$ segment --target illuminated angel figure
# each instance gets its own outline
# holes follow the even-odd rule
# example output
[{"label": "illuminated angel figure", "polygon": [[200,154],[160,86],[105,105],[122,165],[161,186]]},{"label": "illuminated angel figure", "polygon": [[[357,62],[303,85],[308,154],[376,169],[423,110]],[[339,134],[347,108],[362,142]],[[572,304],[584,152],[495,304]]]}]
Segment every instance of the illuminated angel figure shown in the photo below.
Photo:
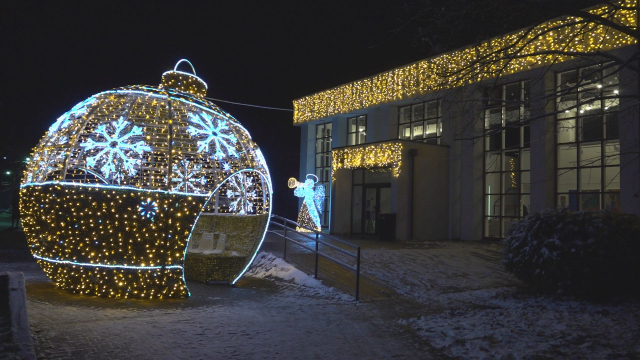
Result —
[{"label": "illuminated angel figure", "polygon": [[198,152],[208,152],[213,154],[216,158],[221,159],[227,155],[231,157],[237,157],[236,145],[238,141],[235,135],[228,126],[226,120],[220,119],[214,119],[212,116],[205,113],[199,114],[189,114],[189,121],[194,125],[190,125],[187,130],[192,137],[204,139],[198,141]]},{"label": "illuminated angel figure", "polygon": [[226,194],[229,199],[229,209],[231,212],[243,215],[254,213],[254,201],[258,198],[257,189],[257,185],[254,181],[253,177],[249,176],[245,173],[237,173],[228,180],[228,186]]},{"label": "illuminated angel figure", "polygon": [[88,167],[99,169],[105,177],[120,180],[125,172],[132,177],[136,174],[136,165],[140,165],[142,160],[134,158],[135,154],[141,155],[145,151],[149,151],[152,149],[142,141],[133,142],[142,136],[142,129],[137,126],[128,127],[132,123],[127,121],[121,116],[119,120],[109,123],[109,128],[104,124],[99,125],[95,132],[102,141],[96,141],[90,138],[84,143],[79,145],[85,148],[93,156],[88,156],[86,162]]},{"label": "illuminated angel figure", "polygon": [[[305,198],[298,217],[298,223],[308,228],[314,229],[321,232],[321,223],[320,218],[322,214],[322,207],[325,195],[325,189],[323,185],[313,187],[318,181],[317,177],[312,174],[308,174],[304,183],[299,182],[294,178],[290,178],[288,182],[289,188],[295,188],[294,193],[295,196]],[[311,232],[308,229],[297,227],[296,231],[305,232]],[[314,176],[315,180],[311,178],[309,178]]]},{"label": "illuminated angel figure", "polygon": [[206,184],[207,180],[202,174],[202,164],[194,164],[186,160],[181,160],[179,164],[174,164],[172,170],[173,174],[171,179],[172,185],[172,190],[177,191],[182,191],[187,192],[192,191],[198,193],[202,192],[198,185],[203,186]]}]

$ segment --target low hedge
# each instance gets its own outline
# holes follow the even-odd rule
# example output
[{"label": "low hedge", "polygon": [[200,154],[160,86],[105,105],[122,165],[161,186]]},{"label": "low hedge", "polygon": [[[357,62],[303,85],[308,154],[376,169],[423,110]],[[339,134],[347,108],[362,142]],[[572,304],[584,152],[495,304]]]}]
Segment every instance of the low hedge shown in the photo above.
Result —
[{"label": "low hedge", "polygon": [[616,294],[640,293],[640,220],[636,216],[605,211],[581,212],[571,212],[565,209],[561,210],[548,209],[528,216],[511,227],[504,242],[504,264],[507,270],[523,281],[531,285],[538,291],[604,297]]}]

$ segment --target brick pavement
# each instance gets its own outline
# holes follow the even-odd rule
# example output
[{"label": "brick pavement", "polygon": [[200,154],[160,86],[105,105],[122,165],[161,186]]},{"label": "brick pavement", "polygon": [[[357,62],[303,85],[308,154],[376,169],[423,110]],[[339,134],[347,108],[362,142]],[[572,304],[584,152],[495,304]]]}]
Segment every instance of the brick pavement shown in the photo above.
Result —
[{"label": "brick pavement", "polygon": [[2,262],[3,270],[24,272],[26,277],[29,317],[36,352],[39,359],[211,359],[274,359],[278,358],[309,359],[343,358],[358,359],[383,358],[425,358],[428,348],[409,330],[384,316],[384,312],[370,303],[361,303],[322,296],[295,285],[274,281],[244,277],[235,287],[188,283],[193,297],[182,300],[154,301],[110,299],[78,296],[56,289],[34,262],[18,258],[18,262]]}]

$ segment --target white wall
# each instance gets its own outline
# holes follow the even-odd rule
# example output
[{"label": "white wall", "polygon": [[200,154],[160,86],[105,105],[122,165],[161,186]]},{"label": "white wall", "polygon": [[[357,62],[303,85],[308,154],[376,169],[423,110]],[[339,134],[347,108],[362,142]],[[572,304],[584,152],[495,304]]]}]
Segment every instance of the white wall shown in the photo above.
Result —
[{"label": "white wall", "polygon": [[[447,188],[446,201],[438,204],[431,202],[431,207],[420,208],[420,212],[439,211],[438,218],[442,219],[441,224],[447,223],[446,239],[478,240],[482,238],[484,199],[484,154],[482,108],[483,89],[495,83],[493,79],[484,83],[422,96],[418,99],[409,99],[327,119],[333,122],[333,147],[346,147],[347,117],[367,114],[367,143],[398,139],[398,107],[420,100],[443,99],[443,129],[441,143],[447,146],[447,163],[443,164],[434,160],[418,159],[425,154],[422,148],[416,162],[417,170],[416,184],[424,179],[447,180],[446,185],[440,184],[432,188]],[[531,88],[531,212],[556,206],[556,169],[555,116],[546,114],[553,114],[555,107],[555,97],[543,98],[539,94],[552,94],[555,89],[555,73],[586,65],[584,61],[577,60],[557,65],[553,69],[542,68],[511,75],[500,79],[496,84],[504,84],[515,81],[529,79]],[[638,89],[638,72],[625,69],[620,76],[620,92],[622,96],[635,96],[635,98],[621,98],[619,115],[621,136],[621,168],[620,177],[621,211],[640,215],[640,111],[637,107]],[[315,124],[320,122],[302,125],[301,177],[313,171],[315,150]],[[401,175],[396,185],[392,185],[393,198],[392,205],[398,215],[398,237],[402,238],[408,224],[407,219],[402,217],[407,205],[403,195],[408,181]],[[341,208],[346,206],[350,212],[350,175],[349,187],[341,190],[332,204]],[[336,221],[337,233],[348,227],[344,221],[350,221],[350,216]],[[433,169],[446,173],[446,177],[433,177]],[[408,155],[403,156],[403,175],[407,165]],[[416,229],[414,233],[429,233],[428,229]],[[616,52],[633,51],[631,47]]]}]

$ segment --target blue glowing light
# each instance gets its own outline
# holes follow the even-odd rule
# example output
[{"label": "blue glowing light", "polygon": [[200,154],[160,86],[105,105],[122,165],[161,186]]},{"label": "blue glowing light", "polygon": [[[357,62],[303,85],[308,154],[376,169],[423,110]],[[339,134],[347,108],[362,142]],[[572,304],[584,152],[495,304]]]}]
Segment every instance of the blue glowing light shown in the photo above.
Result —
[{"label": "blue glowing light", "polygon": [[81,266],[93,267],[114,268],[129,269],[140,270],[165,269],[183,269],[183,266],[179,265],[148,266],[119,265],[100,264],[92,263],[82,263],[73,261],[65,260],[52,259],[33,254],[33,257],[37,259],[49,262],[72,265]]},{"label": "blue glowing light", "polygon": [[182,190],[186,192],[192,191],[196,193],[200,193],[203,192],[201,187],[205,185],[207,181],[206,179],[202,174],[202,164],[195,164],[183,158],[178,164],[174,164],[172,168],[172,176],[171,180],[172,184],[172,190]]},{"label": "blue glowing light", "polygon": [[[258,249],[260,249],[263,242],[266,236],[269,227],[267,223],[264,229],[263,235],[250,260],[245,267],[239,274],[231,283],[232,285],[235,284],[248,269],[250,267],[258,253]],[[270,179],[263,174],[258,171],[256,171],[262,178],[262,179],[267,181],[268,190],[269,198],[269,204],[271,204],[272,198],[272,192]],[[267,219],[270,221],[272,212],[271,206],[268,206],[269,211]]]},{"label": "blue glowing light", "polygon": [[[216,194],[221,187],[235,175],[247,172],[254,172],[260,175],[261,178],[266,181],[267,189],[266,193],[268,193],[269,197],[268,205],[272,203],[272,191],[270,179],[266,177],[266,175],[258,170],[249,168],[238,171],[218,184],[211,194],[207,195],[209,198],[204,204],[202,208],[204,210],[209,202],[215,201]],[[261,240],[252,255],[250,260],[245,267],[230,284],[235,284],[240,279],[252,264],[266,236],[268,229],[268,225],[266,225]],[[187,245],[184,250],[183,255],[183,264],[187,256],[188,243],[190,242],[201,215],[204,213],[201,210],[195,220],[189,233],[187,240]],[[272,211],[271,206],[268,206],[269,211],[267,219],[270,219]],[[183,283],[187,283],[183,272]],[[187,287],[187,292],[189,292]]]},{"label": "blue glowing light", "polygon": [[227,121],[222,119],[215,119],[210,115],[205,113],[197,114],[190,113],[189,120],[192,123],[187,130],[192,137],[202,139],[197,141],[198,147],[198,152],[208,152],[219,159],[225,158],[226,154],[231,157],[237,157],[236,145],[238,140],[227,125]]},{"label": "blue glowing light", "polygon": [[254,213],[254,206],[253,201],[258,197],[257,192],[257,187],[252,176],[243,173],[239,173],[230,177],[226,195],[229,199],[229,209],[231,212],[243,215]]},{"label": "blue glowing light", "polygon": [[[134,140],[142,136],[142,128],[136,126],[128,127],[131,123],[120,116],[119,120],[106,124],[100,124],[94,133],[105,139],[102,141],[96,141],[90,138],[85,142],[79,145],[88,151],[95,150],[99,150],[97,154],[87,157],[86,161],[88,167],[95,168],[99,167],[100,170],[108,179],[111,174],[111,178],[119,181],[125,172],[132,176],[136,174],[136,168],[142,161],[131,156],[135,154],[141,155],[145,151],[149,151],[152,149],[141,140],[134,143]],[[110,125],[109,130],[106,125]],[[129,127],[129,131],[124,130]]]},{"label": "blue glowing light", "polygon": [[316,177],[310,173],[304,183],[296,182],[294,193],[295,196],[304,198],[304,202],[299,214],[298,223],[304,225],[310,221],[314,226],[316,230],[320,230],[321,226],[320,217],[322,213],[322,207],[325,195],[325,190],[323,185],[321,185],[314,187],[317,180],[309,179],[310,176]]},{"label": "blue glowing light", "polygon": [[[53,184],[55,185],[70,186],[90,187],[95,188],[101,188],[117,190],[131,190],[143,192],[155,192],[171,194],[182,195],[194,196],[207,197],[211,194],[197,194],[174,191],[170,191],[159,189],[145,189],[128,186],[111,185],[90,183],[85,183],[62,181],[47,181],[45,182],[27,183],[19,185],[22,188],[32,186],[41,186]],[[55,197],[55,194],[51,195]]]},{"label": "blue glowing light", "polygon": [[41,153],[36,153],[31,161],[35,164],[35,171],[27,173],[26,182],[30,182],[36,179],[42,179],[55,170],[55,168],[51,165],[55,163],[55,161],[51,161],[51,155],[48,149],[46,149]]},{"label": "blue glowing light", "polygon": [[[138,221],[150,223],[148,219],[159,221],[168,215],[167,202],[160,200],[154,203],[152,192],[186,195],[200,198],[198,202],[215,199],[215,205],[224,204],[237,215],[260,214],[264,216],[265,205],[271,217],[272,184],[264,156],[250,140],[250,134],[233,117],[207,100],[169,89],[134,86],[99,93],[79,104],[58,119],[43,142],[36,160],[44,163],[42,176],[36,177],[29,173],[28,180],[21,187],[53,185],[68,186],[82,186],[94,189],[108,189],[141,192],[141,197],[133,203],[133,211],[139,210]],[[162,116],[157,116],[150,128],[143,113],[147,108],[137,108],[138,104],[159,100],[162,104],[169,103],[174,110],[173,125],[174,144],[175,156],[161,157],[166,150],[165,132],[156,130],[166,125]],[[75,266],[133,269],[183,269],[187,246],[184,247],[183,265],[147,266],[95,264],[93,259],[84,259],[83,263],[54,254],[49,258],[36,256],[39,260]],[[255,258],[257,251],[245,254],[252,258],[232,282],[236,282],[244,274]],[[266,225],[258,249],[264,240],[267,230]],[[156,165],[162,171],[146,171]],[[175,72],[195,76],[176,70],[181,61],[176,65]],[[175,162],[182,155],[185,162]],[[89,172],[96,176],[82,176]],[[156,189],[143,189],[151,185]],[[189,231],[188,240],[193,235]],[[213,192],[207,187],[216,188]],[[183,140],[186,145],[179,144]]]},{"label": "blue glowing light", "polygon": [[139,206],[139,209],[141,216],[153,220],[158,210],[158,207],[156,202],[151,200],[149,197],[147,200],[142,202]]},{"label": "blue glowing light", "polygon": [[91,97],[77,104],[70,110],[59,117],[53,125],[49,129],[49,134],[52,134],[58,131],[58,130],[66,128],[71,122],[71,117],[79,117],[85,115],[87,112],[87,107],[96,100],[94,97]]},{"label": "blue glowing light", "polygon": [[187,59],[185,59],[183,58],[178,61],[174,67],[173,72],[178,71],[177,69],[179,65],[183,62],[186,62],[191,68],[194,76],[195,74],[196,76],[196,72],[194,67],[191,62]]},{"label": "blue glowing light", "polygon": [[258,161],[263,168],[266,173],[268,181],[270,182],[271,180],[269,171],[267,165],[266,161],[263,154],[260,149],[255,149],[255,154],[258,159]]}]

